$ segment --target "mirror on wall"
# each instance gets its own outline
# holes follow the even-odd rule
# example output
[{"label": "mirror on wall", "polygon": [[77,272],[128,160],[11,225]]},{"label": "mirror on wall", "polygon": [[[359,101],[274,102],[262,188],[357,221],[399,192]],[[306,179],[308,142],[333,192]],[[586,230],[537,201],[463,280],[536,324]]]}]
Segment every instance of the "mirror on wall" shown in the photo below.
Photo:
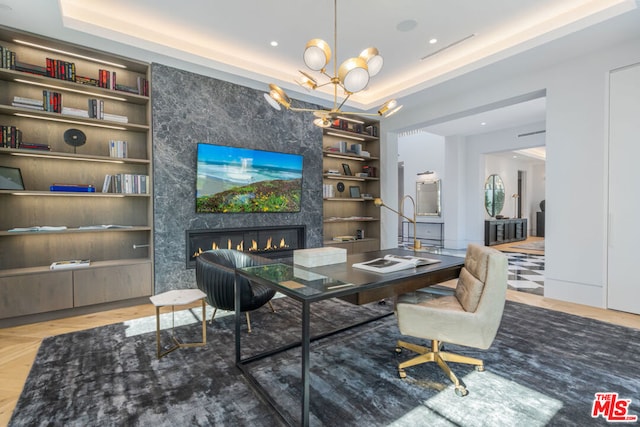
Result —
[{"label": "mirror on wall", "polygon": [[436,180],[434,181],[428,181],[422,182],[420,181],[416,183],[416,216],[441,216],[441,180]]},{"label": "mirror on wall", "polygon": [[505,192],[504,183],[498,174],[492,174],[485,180],[485,208],[490,217],[494,217],[500,214],[504,206],[505,198]]}]

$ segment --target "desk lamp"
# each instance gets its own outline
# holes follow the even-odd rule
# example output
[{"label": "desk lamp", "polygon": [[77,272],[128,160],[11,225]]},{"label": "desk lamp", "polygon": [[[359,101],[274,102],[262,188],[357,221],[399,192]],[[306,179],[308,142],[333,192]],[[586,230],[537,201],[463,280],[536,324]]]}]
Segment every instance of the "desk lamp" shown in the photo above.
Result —
[{"label": "desk lamp", "polygon": [[[384,203],[381,198],[375,198],[374,204],[377,208],[382,206],[388,209],[397,214],[401,217],[406,219],[413,224],[414,228],[414,238],[413,247],[408,248],[417,251],[423,250],[420,240],[418,240],[417,235],[416,207],[415,201],[410,195],[406,195],[401,199],[400,206],[400,211],[396,211],[385,204]],[[403,212],[403,204],[406,199],[410,199],[413,204],[413,218],[406,217]]]}]

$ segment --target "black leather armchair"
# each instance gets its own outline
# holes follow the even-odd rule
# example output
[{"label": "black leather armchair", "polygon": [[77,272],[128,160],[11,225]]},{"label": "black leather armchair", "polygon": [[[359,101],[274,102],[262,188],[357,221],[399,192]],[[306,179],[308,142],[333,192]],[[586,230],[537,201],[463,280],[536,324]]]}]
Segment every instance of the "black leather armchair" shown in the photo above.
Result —
[{"label": "black leather armchair", "polygon": [[[199,289],[206,293],[206,302],[215,309],[211,319],[213,321],[217,309],[234,311],[235,307],[234,294],[235,278],[234,269],[243,267],[268,264],[270,260],[254,255],[230,249],[219,249],[204,252],[197,257],[196,264],[196,282]],[[245,312],[248,326],[248,332],[251,332],[251,328],[249,312],[257,309],[268,303],[272,311],[275,311],[270,301],[275,294],[275,290],[240,277],[241,307],[241,312]]]}]

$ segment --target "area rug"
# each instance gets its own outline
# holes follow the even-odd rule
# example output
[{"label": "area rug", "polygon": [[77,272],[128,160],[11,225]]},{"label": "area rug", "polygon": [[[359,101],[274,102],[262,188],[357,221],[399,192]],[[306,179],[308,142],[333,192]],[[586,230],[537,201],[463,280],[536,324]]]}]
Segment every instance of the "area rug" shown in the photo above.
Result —
[{"label": "area rug", "polygon": [[537,241],[526,243],[510,246],[509,249],[520,249],[531,250],[540,251],[544,252],[545,248],[545,242],[544,240],[541,240]]},{"label": "area rug", "polygon": [[[407,379],[397,378],[396,364],[410,353],[395,354],[395,342],[400,336],[393,315],[337,335],[312,343],[311,426],[527,426],[609,425],[602,417],[591,418],[591,409],[596,392],[613,392],[630,401],[629,415],[640,415],[640,331],[507,301],[501,326],[493,346],[487,352],[450,345],[447,349],[485,359],[485,373],[463,365],[452,364],[454,370],[468,384],[469,396],[458,398],[443,373],[433,363],[407,369]],[[234,365],[233,317],[226,317],[209,326],[207,347],[180,349],[157,361],[155,354],[155,333],[149,331],[149,318],[48,338],[43,342],[9,425],[14,426],[166,426],[268,426],[283,425],[272,409],[258,399]],[[242,333],[246,355],[299,338],[300,305],[286,297],[274,301],[277,313],[261,310],[252,313],[252,334]],[[300,351],[296,348],[252,365],[252,372],[276,400],[277,404],[295,420],[299,418]],[[388,305],[355,306],[334,300],[312,305],[312,329],[315,333],[391,310]],[[198,309],[186,314],[193,322],[178,327],[175,332],[186,340],[198,340]]]}]

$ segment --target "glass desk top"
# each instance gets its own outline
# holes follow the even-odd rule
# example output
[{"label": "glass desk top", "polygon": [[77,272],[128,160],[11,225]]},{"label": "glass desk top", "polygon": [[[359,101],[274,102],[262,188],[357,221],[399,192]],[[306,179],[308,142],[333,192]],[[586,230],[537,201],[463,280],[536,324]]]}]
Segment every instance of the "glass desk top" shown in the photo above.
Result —
[{"label": "glass desk top", "polygon": [[356,286],[355,284],[342,281],[320,274],[290,265],[279,263],[265,265],[248,267],[237,269],[247,274],[252,280],[259,279],[263,281],[268,282],[287,294],[296,294],[301,297],[315,296],[325,294],[330,294],[334,292]]}]

